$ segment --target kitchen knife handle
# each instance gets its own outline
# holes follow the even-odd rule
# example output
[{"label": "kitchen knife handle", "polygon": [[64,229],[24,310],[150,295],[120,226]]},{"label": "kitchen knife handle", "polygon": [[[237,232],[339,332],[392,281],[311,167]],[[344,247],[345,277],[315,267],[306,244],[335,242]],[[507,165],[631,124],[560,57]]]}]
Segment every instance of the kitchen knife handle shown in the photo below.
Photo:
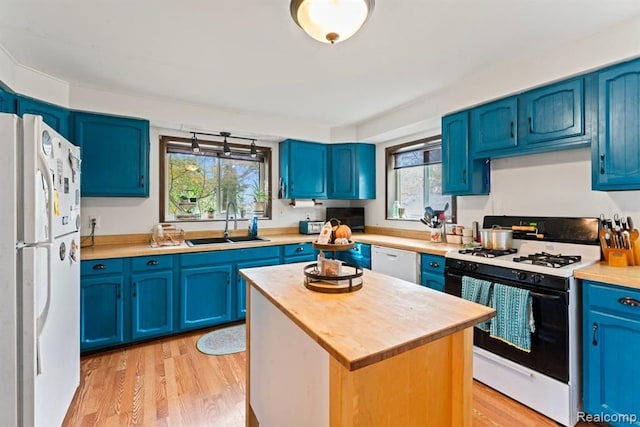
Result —
[{"label": "kitchen knife handle", "polygon": [[640,307],[640,301],[636,299],[629,297],[623,297],[617,300],[621,304],[633,307]]}]

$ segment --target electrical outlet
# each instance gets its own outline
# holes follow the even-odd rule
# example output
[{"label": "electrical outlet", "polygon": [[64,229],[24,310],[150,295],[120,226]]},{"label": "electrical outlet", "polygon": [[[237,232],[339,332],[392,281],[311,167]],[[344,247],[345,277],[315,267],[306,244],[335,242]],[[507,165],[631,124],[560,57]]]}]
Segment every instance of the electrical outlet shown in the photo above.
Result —
[{"label": "electrical outlet", "polygon": [[90,232],[93,227],[94,221],[95,223],[95,229],[101,228],[100,227],[100,216],[89,216],[89,231],[90,229]]}]

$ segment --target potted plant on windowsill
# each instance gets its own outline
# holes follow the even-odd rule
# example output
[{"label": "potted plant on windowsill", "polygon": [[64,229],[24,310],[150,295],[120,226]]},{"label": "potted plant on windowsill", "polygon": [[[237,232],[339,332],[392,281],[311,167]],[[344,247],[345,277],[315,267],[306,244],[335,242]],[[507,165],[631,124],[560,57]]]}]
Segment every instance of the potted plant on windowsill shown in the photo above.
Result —
[{"label": "potted plant on windowsill", "polygon": [[253,194],[254,202],[254,213],[264,213],[266,209],[266,205],[268,198],[268,193],[261,188],[257,185],[255,185]]}]

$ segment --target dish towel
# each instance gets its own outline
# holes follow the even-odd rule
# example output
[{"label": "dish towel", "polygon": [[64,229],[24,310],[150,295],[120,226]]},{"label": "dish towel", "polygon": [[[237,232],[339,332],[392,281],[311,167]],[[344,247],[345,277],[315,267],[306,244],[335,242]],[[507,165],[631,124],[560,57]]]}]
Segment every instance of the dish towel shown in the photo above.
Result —
[{"label": "dish towel", "polygon": [[[462,298],[487,306],[491,306],[492,283],[484,280],[463,276],[462,279]],[[485,331],[489,331],[491,320],[486,320],[475,325],[475,326]]]},{"label": "dish towel", "polygon": [[493,296],[491,305],[497,312],[496,316],[492,321],[490,325],[490,336],[503,341],[523,351],[527,352],[531,352],[531,333],[535,332],[535,323],[533,317],[531,296],[529,290],[509,286],[497,283],[494,283],[493,290]]}]

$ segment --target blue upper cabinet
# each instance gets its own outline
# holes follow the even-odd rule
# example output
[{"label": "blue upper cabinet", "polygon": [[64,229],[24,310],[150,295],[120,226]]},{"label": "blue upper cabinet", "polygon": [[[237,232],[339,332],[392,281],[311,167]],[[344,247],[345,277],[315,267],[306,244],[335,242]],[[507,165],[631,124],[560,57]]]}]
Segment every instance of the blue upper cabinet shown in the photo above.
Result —
[{"label": "blue upper cabinet", "polygon": [[516,147],[518,143],[517,138],[517,97],[514,96],[471,109],[470,127],[471,131],[470,135],[471,139],[472,157],[476,158],[481,157],[488,157],[501,150]]},{"label": "blue upper cabinet", "polygon": [[4,90],[0,86],[0,113],[16,113],[16,97],[14,94]]},{"label": "blue upper cabinet", "polygon": [[485,194],[489,193],[489,164],[487,160],[481,159],[475,160],[470,158],[469,147],[469,113],[466,111],[442,117],[442,176],[443,194],[458,195]]},{"label": "blue upper cabinet", "polygon": [[[558,140],[585,135],[585,116],[584,77],[567,81],[526,92],[520,97],[518,134],[519,142],[522,146],[549,143],[557,144]],[[582,142],[587,144],[591,141],[583,139]]]},{"label": "blue upper cabinet", "polygon": [[280,170],[281,190],[278,197],[285,198],[311,198],[326,199],[328,194],[327,187],[327,172],[328,168],[327,153],[327,148],[325,144],[293,140],[286,140],[281,142],[279,147],[280,155]]},{"label": "blue upper cabinet", "polygon": [[592,187],[596,190],[640,190],[640,60],[636,60],[608,68],[598,73],[598,142],[592,146]]},{"label": "blue upper cabinet", "polygon": [[54,129],[63,136],[78,146],[78,143],[72,139],[70,129],[70,112],[65,108],[52,104],[47,103],[34,99],[18,95],[16,105],[16,111],[19,116],[27,114],[39,115],[43,117],[43,121]]},{"label": "blue upper cabinet", "polygon": [[375,199],[375,145],[371,144],[357,143],[348,143],[346,144],[334,144],[328,145],[329,155],[329,188],[328,199]]},{"label": "blue upper cabinet", "polygon": [[130,196],[147,197],[149,193],[149,122],[145,120],[120,117],[91,113],[73,112],[73,141],[81,147],[82,165],[82,196]]}]

